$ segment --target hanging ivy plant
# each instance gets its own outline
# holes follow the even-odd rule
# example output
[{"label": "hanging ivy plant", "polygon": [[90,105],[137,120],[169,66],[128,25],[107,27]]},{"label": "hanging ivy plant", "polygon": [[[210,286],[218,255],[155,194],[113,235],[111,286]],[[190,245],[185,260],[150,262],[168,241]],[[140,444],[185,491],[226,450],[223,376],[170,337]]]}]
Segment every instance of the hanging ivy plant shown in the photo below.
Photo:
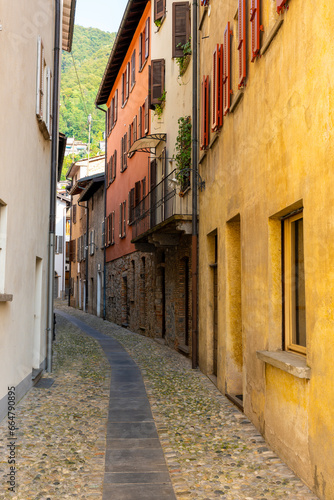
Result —
[{"label": "hanging ivy plant", "polygon": [[155,105],[154,111],[154,115],[158,117],[158,119],[160,119],[162,114],[166,99],[166,94],[167,94],[166,90],[164,90],[160,98],[157,99],[161,102],[160,103]]},{"label": "hanging ivy plant", "polygon": [[179,128],[175,146],[176,152],[175,159],[177,167],[177,171],[176,176],[181,184],[181,190],[183,191],[190,186],[190,177],[191,157],[191,146],[192,142],[191,131],[192,129],[191,118],[192,117],[188,116],[178,118],[178,122]]},{"label": "hanging ivy plant", "polygon": [[183,50],[183,56],[179,57],[176,58],[176,61],[179,67],[179,76],[182,76],[185,72],[189,64],[190,58],[191,53],[192,55],[191,44],[191,36],[188,41],[184,44],[178,44],[177,47]]}]

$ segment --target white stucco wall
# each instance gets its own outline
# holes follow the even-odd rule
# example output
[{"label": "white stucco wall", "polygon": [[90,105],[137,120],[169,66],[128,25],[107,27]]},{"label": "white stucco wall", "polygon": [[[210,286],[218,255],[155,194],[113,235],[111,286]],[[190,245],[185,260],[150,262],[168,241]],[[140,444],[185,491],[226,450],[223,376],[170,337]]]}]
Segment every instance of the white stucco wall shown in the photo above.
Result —
[{"label": "white stucco wall", "polygon": [[0,0],[0,60],[1,74],[0,97],[0,200],[6,204],[7,213],[5,274],[3,292],[14,295],[12,301],[0,302],[0,419],[3,415],[8,385],[18,387],[17,398],[21,397],[31,383],[31,369],[43,365],[46,355],[46,322],[49,212],[51,141],[44,138],[39,128],[36,113],[37,47],[38,35],[43,39],[45,64],[53,69],[54,19],[54,2],[50,0],[16,0],[14,9],[12,2]]}]

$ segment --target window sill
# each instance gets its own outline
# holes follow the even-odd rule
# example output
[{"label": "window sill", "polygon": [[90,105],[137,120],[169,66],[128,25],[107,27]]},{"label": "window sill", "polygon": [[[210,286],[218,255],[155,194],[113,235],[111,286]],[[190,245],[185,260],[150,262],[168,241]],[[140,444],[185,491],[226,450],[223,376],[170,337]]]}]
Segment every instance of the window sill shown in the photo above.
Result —
[{"label": "window sill", "polygon": [[140,68],[139,68],[138,72],[142,72],[146,64],[148,59],[146,58],[144,62]]},{"label": "window sill", "polygon": [[190,352],[189,346],[183,344],[179,344],[178,346],[178,350],[185,354],[189,354]]},{"label": "window sill", "polygon": [[280,369],[296,377],[303,379],[311,379],[311,368],[307,366],[306,362],[306,358],[296,354],[290,352],[282,351],[257,351],[257,357],[261,360],[270,365]]},{"label": "window sill", "polygon": [[244,89],[239,89],[235,96],[232,103],[230,107],[230,113],[233,113],[243,97],[244,93]]},{"label": "window sill", "polygon": [[282,19],[278,19],[276,22],[268,35],[267,39],[264,42],[262,47],[260,51],[260,54],[261,56],[265,54],[271,43],[275,37],[282,25],[284,20]]},{"label": "window sill", "polygon": [[0,293],[0,302],[11,302],[13,300],[13,296],[12,294]]}]

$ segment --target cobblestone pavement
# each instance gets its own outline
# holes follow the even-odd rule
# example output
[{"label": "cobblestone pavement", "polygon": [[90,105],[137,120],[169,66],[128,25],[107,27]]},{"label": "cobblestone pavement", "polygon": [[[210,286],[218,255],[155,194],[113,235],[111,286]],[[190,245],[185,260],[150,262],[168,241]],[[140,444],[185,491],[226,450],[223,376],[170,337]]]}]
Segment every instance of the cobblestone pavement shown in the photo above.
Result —
[{"label": "cobblestone pavement", "polygon": [[[122,343],[141,369],[173,484],[178,500],[212,500],[216,499],[243,500],[265,500],[278,499],[309,500],[317,498],[268,447],[253,425],[215,387],[201,372],[192,370],[188,359],[152,340],[85,313],[56,304],[60,308]],[[59,318],[57,326],[56,358],[54,378],[55,383],[50,390],[32,389],[19,405],[18,418],[20,430],[19,461],[19,492],[17,496],[7,495],[0,498],[54,500],[72,498],[101,499],[103,474],[105,434],[108,402],[108,366],[96,342],[79,333],[77,329]],[[2,455],[7,427],[3,422],[0,427],[0,450]],[[1,461],[1,476],[6,472],[6,462]]]}]

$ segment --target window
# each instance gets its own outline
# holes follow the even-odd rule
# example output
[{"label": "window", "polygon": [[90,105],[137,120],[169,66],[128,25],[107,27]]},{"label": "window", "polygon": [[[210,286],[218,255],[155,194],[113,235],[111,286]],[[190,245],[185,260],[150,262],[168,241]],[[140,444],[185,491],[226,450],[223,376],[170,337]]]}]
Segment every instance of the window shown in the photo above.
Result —
[{"label": "window", "polygon": [[95,249],[95,231],[94,229],[90,231],[89,238],[89,253],[90,255],[94,255]]},{"label": "window", "polygon": [[63,236],[61,235],[57,236],[56,234],[56,238],[55,253],[58,254],[62,254],[63,252]]},{"label": "window", "polygon": [[45,139],[50,139],[52,122],[52,73],[49,67],[47,67],[44,55],[44,46],[41,37],[38,37],[37,58],[37,75],[36,98],[36,114],[38,121],[40,130],[41,130]]},{"label": "window", "polygon": [[231,96],[232,92],[231,85],[231,37],[232,33],[230,27],[230,22],[228,22],[224,32],[224,42],[223,65],[223,93],[224,115],[225,115],[229,112],[231,103]]},{"label": "window", "polygon": [[126,91],[125,96],[126,100],[128,99],[129,95],[130,76],[130,62],[127,63],[126,72]]},{"label": "window", "polygon": [[165,14],[165,0],[154,0],[154,21],[161,19]]},{"label": "window", "polygon": [[144,107],[140,106],[138,116],[138,138],[141,138],[143,134],[142,131],[142,122],[143,108]]},{"label": "window", "polygon": [[245,84],[246,76],[246,0],[239,0],[238,7],[238,40],[239,62],[239,78],[238,89],[242,88]]},{"label": "window", "polygon": [[105,224],[106,235],[105,237],[106,245],[107,247],[114,244],[115,243],[114,238],[115,215],[115,214],[114,210],[106,217]]},{"label": "window", "polygon": [[128,198],[128,206],[129,214],[128,212],[129,225],[131,225],[133,223],[134,219],[134,193],[135,189],[133,188],[129,191]]},{"label": "window", "polygon": [[260,24],[260,0],[251,0],[251,19],[250,17],[251,25],[251,29],[252,51],[252,56],[251,61],[254,62],[260,51],[260,33],[263,28]]},{"label": "window", "polygon": [[135,64],[136,60],[136,50],[134,49],[131,59],[131,91],[136,82],[136,68]]},{"label": "window", "polygon": [[190,11],[188,2],[178,2],[172,4],[172,21],[173,25],[172,30],[172,57],[174,58],[183,56],[183,50],[182,46],[188,42],[190,35]]},{"label": "window", "polygon": [[286,349],[300,353],[306,354],[306,324],[305,301],[305,285],[304,262],[303,223],[303,214],[301,212],[290,217],[284,219],[283,223],[284,239],[284,268],[283,272],[284,290],[284,315],[285,337],[285,345]]},{"label": "window", "polygon": [[127,167],[127,138],[128,134],[126,133],[121,140],[121,172],[123,172]]},{"label": "window", "polygon": [[73,224],[75,224],[77,220],[77,207],[78,206],[74,205],[72,207],[72,218]]},{"label": "window", "polygon": [[146,136],[149,132],[149,96],[147,96],[145,100],[145,103],[143,107],[144,111],[144,133]]},{"label": "window", "polygon": [[119,204],[120,210],[119,227],[119,236],[121,239],[125,238],[126,234],[126,201],[123,202]]},{"label": "window", "polygon": [[212,88],[212,130],[214,131],[221,127],[223,123],[223,45],[217,44],[216,48],[213,54],[213,65]]},{"label": "window", "polygon": [[116,89],[115,94],[110,103],[110,105],[107,111],[107,129],[108,135],[110,135],[112,128],[115,126],[117,119],[118,93],[118,89]]},{"label": "window", "polygon": [[76,240],[70,240],[69,245],[69,261],[71,262],[75,262],[76,248]]},{"label": "window", "polygon": [[200,145],[201,150],[206,149],[209,145],[209,76],[203,76],[202,85],[201,113],[201,147]]},{"label": "window", "polygon": [[151,104],[161,104],[161,97],[165,89],[165,59],[160,59],[156,60],[151,60],[151,77],[150,81],[151,93]]},{"label": "window", "polygon": [[133,136],[133,144],[137,139],[137,116],[135,116],[133,120],[132,126]]},{"label": "window", "polygon": [[149,17],[146,21],[145,26],[145,60],[148,58],[149,54],[149,50],[150,32],[150,19]]}]

